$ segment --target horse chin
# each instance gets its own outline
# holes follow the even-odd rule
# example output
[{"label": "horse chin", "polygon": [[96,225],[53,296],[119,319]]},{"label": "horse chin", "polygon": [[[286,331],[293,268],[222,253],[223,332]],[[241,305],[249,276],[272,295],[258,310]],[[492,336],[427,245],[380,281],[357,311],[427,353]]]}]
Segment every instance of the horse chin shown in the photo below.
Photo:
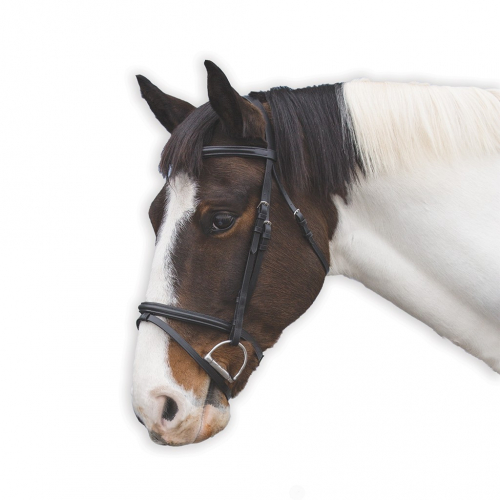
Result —
[{"label": "horse chin", "polygon": [[230,418],[230,410],[229,405],[224,407],[218,406],[214,406],[210,404],[205,404],[198,434],[193,443],[198,443],[212,437],[225,428]]}]

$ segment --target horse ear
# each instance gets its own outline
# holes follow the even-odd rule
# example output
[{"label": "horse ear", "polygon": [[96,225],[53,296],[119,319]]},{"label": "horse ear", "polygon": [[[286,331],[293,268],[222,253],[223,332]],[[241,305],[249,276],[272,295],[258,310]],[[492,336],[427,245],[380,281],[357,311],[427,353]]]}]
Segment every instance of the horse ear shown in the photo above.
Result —
[{"label": "horse ear", "polygon": [[237,93],[231,86],[226,76],[219,67],[207,59],[204,63],[207,70],[209,102],[214,110],[221,119],[228,134],[234,137],[241,138],[265,138],[265,122],[261,112],[252,104]]},{"label": "horse ear", "polygon": [[156,117],[165,128],[171,133],[196,107],[187,102],[164,93],[145,77],[141,75],[136,75],[140,88],[142,97],[146,100],[150,108]]}]

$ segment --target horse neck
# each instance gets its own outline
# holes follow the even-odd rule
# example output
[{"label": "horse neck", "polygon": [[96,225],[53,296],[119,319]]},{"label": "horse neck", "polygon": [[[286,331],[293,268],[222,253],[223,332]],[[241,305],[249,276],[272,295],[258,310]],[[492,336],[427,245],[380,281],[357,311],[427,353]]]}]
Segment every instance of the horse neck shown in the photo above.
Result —
[{"label": "horse neck", "polygon": [[330,274],[341,274],[355,279],[430,326],[440,334],[487,363],[496,371],[500,372],[500,312],[499,308],[500,248],[498,233],[500,222],[500,199],[497,194],[500,183],[500,156],[472,161],[465,161],[452,165],[427,165],[410,172],[401,170],[362,180],[345,201],[339,197],[333,197],[339,219],[338,226],[330,245],[332,266]]}]

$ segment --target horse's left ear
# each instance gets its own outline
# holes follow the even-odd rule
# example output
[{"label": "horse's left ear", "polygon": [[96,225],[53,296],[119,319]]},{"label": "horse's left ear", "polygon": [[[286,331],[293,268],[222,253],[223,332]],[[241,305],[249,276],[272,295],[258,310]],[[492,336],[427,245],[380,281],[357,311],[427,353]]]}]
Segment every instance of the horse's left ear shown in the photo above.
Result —
[{"label": "horse's left ear", "polygon": [[142,97],[146,100],[150,108],[156,117],[165,128],[171,133],[196,107],[187,102],[164,93],[150,81],[142,75],[136,75],[140,88]]},{"label": "horse's left ear", "polygon": [[226,132],[233,137],[240,138],[265,138],[265,122],[261,112],[252,104],[237,93],[230,84],[226,76],[219,67],[210,61],[206,60],[204,64],[207,70],[208,75],[208,92],[210,104],[222,121]]}]

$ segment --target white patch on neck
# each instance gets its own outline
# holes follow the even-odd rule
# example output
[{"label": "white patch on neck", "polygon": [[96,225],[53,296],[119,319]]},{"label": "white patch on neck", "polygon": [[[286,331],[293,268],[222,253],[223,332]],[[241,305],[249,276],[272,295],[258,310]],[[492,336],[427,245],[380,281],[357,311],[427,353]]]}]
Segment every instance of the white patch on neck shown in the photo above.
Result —
[{"label": "white patch on neck", "polygon": [[[160,394],[175,392],[194,404],[195,400],[193,393],[179,386],[173,377],[168,361],[169,336],[150,322],[142,322],[139,331],[134,362],[132,391],[134,408],[139,411],[149,429],[156,419],[157,421],[162,410],[158,407]],[[168,187],[168,201],[161,226],[158,235],[146,297],[148,302],[158,302],[168,305],[176,305],[177,301],[174,290],[175,271],[172,266],[171,257],[177,233],[190,218],[196,209],[197,203],[196,197],[197,185],[184,174],[180,174],[173,179]]]},{"label": "white patch on neck", "polygon": [[500,199],[497,194],[500,183],[500,156],[485,158],[481,161],[468,161],[449,166],[441,164],[420,166],[418,171],[396,170],[390,174],[383,174],[363,180],[352,191],[347,204],[338,197],[333,198],[339,214],[339,222],[330,246],[331,256],[331,274],[341,274],[357,280],[428,325],[441,334],[488,364],[500,374],[500,313],[498,307],[500,296],[498,285],[500,278]]}]

